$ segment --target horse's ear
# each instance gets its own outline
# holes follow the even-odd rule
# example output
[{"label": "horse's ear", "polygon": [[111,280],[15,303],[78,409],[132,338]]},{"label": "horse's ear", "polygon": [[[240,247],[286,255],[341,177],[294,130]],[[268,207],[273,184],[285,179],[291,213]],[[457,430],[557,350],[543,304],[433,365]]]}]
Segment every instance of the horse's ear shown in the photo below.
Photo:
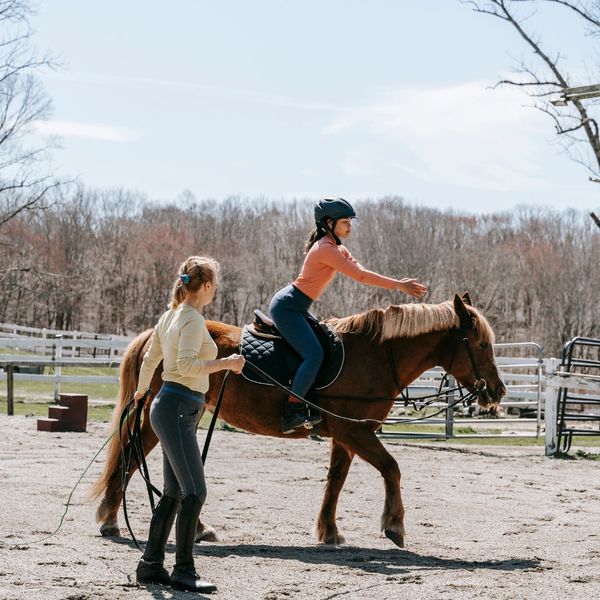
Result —
[{"label": "horse's ear", "polygon": [[471,314],[466,307],[465,303],[459,294],[455,294],[454,299],[454,308],[456,313],[459,318],[460,322],[460,326],[465,329],[469,329],[473,327],[474,323],[473,318]]},{"label": "horse's ear", "polygon": [[465,291],[462,295],[462,299],[466,305],[473,306],[470,296],[468,291]]}]

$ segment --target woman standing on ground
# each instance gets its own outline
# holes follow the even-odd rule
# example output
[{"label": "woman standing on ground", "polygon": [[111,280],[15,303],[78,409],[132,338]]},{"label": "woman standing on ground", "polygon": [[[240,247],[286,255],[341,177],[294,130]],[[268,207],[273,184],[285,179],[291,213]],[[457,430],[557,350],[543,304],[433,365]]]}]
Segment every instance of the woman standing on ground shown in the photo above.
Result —
[{"label": "woman standing on ground", "polygon": [[[304,398],[314,382],[324,357],[323,350],[308,321],[312,316],[309,312],[312,303],[320,297],[338,271],[362,283],[400,291],[420,299],[428,289],[416,280],[408,278],[399,280],[383,276],[363,268],[342,244],[341,240],[350,237],[352,220],[356,215],[351,205],[343,198],[325,198],[317,203],[314,210],[316,228],[311,233],[306,246],[306,255],[301,272],[295,281],[278,291],[273,297],[270,304],[270,314],[279,332],[301,357],[303,361],[295,374],[291,390]],[[304,404],[291,395],[284,403],[282,409],[282,430],[284,434],[291,433],[307,421],[315,424],[321,421],[319,414],[308,417]]]},{"label": "woman standing on ground", "polygon": [[[172,290],[170,308],[160,318],[154,330],[150,345],[144,357],[134,399],[136,403],[144,397],[157,365],[163,360],[163,384],[150,409],[150,422],[162,446],[164,485],[163,494],[153,513],[145,552],[137,567],[136,575],[138,583],[160,583],[178,589],[206,593],[217,590],[215,585],[199,579],[194,567],[193,548],[199,514],[206,497],[206,487],[201,456],[196,437],[196,428],[204,407],[204,395],[209,386],[209,374],[228,369],[240,374],[244,364],[244,358],[236,354],[216,360],[218,350],[206,327],[202,309],[213,300],[217,287],[218,264],[213,258],[193,256],[180,265],[178,275]],[[176,515],[176,559],[174,568],[170,577],[163,565],[166,543]]]}]

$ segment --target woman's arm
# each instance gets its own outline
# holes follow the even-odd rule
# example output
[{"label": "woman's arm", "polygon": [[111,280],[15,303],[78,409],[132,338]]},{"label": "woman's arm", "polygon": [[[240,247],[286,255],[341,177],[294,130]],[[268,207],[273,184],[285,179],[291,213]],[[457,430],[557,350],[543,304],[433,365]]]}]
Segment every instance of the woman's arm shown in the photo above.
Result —
[{"label": "woman's arm", "polygon": [[241,372],[245,361],[242,357],[236,354],[221,359],[209,360],[202,360],[197,358],[198,348],[198,340],[201,340],[204,334],[208,335],[204,323],[196,318],[183,325],[180,334],[177,358],[177,370],[182,376],[189,377],[204,375],[208,375],[226,369],[232,370],[237,373]]},{"label": "woman's arm", "polygon": [[426,287],[419,283],[414,279],[405,279],[399,280],[387,277],[366,269],[355,260],[347,249],[329,245],[324,245],[322,251],[322,255],[321,260],[336,270],[364,284],[391,289],[396,289],[413,296],[419,297],[423,296],[426,291]]},{"label": "woman's arm", "polygon": [[148,389],[155,370],[163,357],[163,353],[159,335],[157,330],[158,328],[158,324],[153,333],[150,345],[144,356],[139,376],[139,379],[136,392],[134,396],[134,400],[139,400],[145,394]]}]

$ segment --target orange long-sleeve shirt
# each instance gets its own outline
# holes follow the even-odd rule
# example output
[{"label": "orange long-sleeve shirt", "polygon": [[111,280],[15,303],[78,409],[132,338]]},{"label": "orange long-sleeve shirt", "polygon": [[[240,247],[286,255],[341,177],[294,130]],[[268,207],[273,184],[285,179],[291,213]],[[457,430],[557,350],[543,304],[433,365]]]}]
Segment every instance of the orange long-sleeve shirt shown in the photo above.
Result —
[{"label": "orange long-sleeve shirt", "polygon": [[397,289],[397,281],[368,270],[357,262],[343,245],[337,245],[329,236],[325,236],[316,242],[307,253],[300,273],[293,284],[298,289],[313,300],[317,300],[334,277],[336,272],[340,272],[364,284],[391,289]]}]

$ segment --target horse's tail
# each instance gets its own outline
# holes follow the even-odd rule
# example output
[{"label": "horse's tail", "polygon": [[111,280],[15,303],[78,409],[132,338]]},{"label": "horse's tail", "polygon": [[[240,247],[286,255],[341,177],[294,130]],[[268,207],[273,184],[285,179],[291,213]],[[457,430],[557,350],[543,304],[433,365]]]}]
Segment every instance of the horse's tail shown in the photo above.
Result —
[{"label": "horse's tail", "polygon": [[[123,409],[135,393],[138,381],[138,363],[140,353],[153,331],[147,330],[135,338],[128,347],[123,357],[119,371],[119,391],[118,402],[114,409],[110,432],[118,428],[121,414]],[[109,481],[118,467],[121,456],[121,448],[127,441],[126,432],[115,432],[108,444],[104,469],[100,477],[92,486],[89,492],[89,499],[93,500],[99,497],[108,485]],[[130,418],[134,417],[133,413]]]}]

